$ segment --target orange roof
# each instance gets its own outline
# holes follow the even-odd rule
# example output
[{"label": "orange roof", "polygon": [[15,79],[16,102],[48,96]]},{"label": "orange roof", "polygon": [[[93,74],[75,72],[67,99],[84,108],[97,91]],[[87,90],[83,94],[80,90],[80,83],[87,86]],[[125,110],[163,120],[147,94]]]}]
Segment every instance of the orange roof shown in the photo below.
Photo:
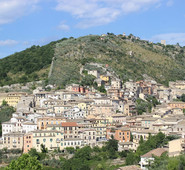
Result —
[{"label": "orange roof", "polygon": [[62,122],[62,127],[69,127],[72,126],[70,127],[78,126],[76,122]]}]

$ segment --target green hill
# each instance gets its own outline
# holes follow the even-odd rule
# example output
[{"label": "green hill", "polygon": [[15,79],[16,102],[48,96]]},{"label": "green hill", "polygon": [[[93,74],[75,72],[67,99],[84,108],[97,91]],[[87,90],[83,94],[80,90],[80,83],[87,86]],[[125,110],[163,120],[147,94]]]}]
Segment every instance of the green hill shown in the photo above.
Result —
[{"label": "green hill", "polygon": [[65,85],[69,83],[76,83],[81,80],[80,69],[81,67],[90,63],[99,63],[110,66],[107,69],[112,69],[121,79],[125,81],[129,79],[138,80],[143,79],[143,76],[146,75],[154,79],[159,83],[166,84],[170,81],[180,80],[185,79],[185,47],[181,47],[177,45],[169,45],[165,46],[161,44],[156,44],[141,40],[131,35],[127,37],[120,35],[115,35],[110,33],[106,36],[92,35],[76,38],[63,39],[41,47],[37,46],[34,46],[19,53],[16,53],[0,60],[0,84],[2,85],[16,83],[21,83],[43,79],[47,79],[51,63],[52,61],[51,73],[48,82],[59,85]]},{"label": "green hill", "polygon": [[134,38],[128,37],[127,38],[121,35],[108,34],[108,35],[103,37],[94,35],[86,36],[75,39],[73,38],[67,40],[56,44],[54,61],[52,73],[50,77],[50,82],[52,83],[61,84],[65,85],[66,83],[79,81],[81,78],[79,73],[81,66],[91,62],[95,63],[108,64],[111,69],[123,80],[133,79],[134,80],[138,80],[143,79],[143,75],[146,74],[154,79],[159,83],[168,84],[169,80],[173,81],[185,78],[185,58],[184,47],[174,46],[170,45],[166,46],[159,44],[154,44]]},{"label": "green hill", "polygon": [[2,59],[0,59],[0,85],[6,85],[18,83],[22,83],[39,80],[47,78],[51,62],[54,55],[54,48],[57,42],[63,41],[61,40],[59,41],[52,42],[46,45],[41,47],[39,46],[32,46],[32,47],[20,52],[18,52]]}]

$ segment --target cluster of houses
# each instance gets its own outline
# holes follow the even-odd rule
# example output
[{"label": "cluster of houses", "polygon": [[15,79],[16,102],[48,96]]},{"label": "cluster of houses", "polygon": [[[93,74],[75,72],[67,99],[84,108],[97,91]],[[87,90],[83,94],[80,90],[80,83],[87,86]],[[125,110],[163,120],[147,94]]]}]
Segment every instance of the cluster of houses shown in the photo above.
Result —
[{"label": "cluster of houses", "polygon": [[[50,150],[58,149],[63,150],[67,147],[82,147],[86,145],[95,146],[101,146],[113,136],[119,143],[119,151],[132,149],[136,150],[139,145],[139,141],[142,136],[145,141],[150,134],[155,136],[158,132],[162,132],[166,135],[174,135],[180,138],[170,142],[168,146],[168,151],[170,156],[175,156],[185,151],[185,116],[183,112],[185,108],[185,102],[173,101],[185,93],[185,81],[170,82],[168,88],[151,80],[144,80],[137,82],[131,80],[122,84],[119,78],[112,78],[108,76],[101,76],[99,82],[104,82],[107,93],[101,93],[90,88],[84,88],[77,84],[68,85],[65,89],[59,90],[45,91],[40,87],[34,90],[32,94],[20,93],[21,92],[0,93],[0,104],[4,100],[11,106],[15,107],[16,111],[10,120],[2,123],[2,136],[0,148],[19,149],[26,153],[32,148],[36,148],[38,152],[41,151],[41,144],[45,145]],[[148,95],[155,96],[161,104],[152,109],[152,113],[145,113],[142,115],[137,115],[136,104],[136,99],[140,98],[145,100]],[[96,71],[92,71],[88,74],[96,75]],[[144,165],[141,161],[143,167]]]}]

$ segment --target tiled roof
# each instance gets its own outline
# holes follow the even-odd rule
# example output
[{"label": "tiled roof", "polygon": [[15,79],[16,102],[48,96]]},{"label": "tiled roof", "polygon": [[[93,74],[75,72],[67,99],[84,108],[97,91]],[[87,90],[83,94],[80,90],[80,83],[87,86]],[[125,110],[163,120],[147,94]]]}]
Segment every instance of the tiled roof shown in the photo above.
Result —
[{"label": "tiled roof", "polygon": [[152,155],[156,156],[160,156],[165,152],[167,151],[163,148],[156,148],[158,149],[154,149],[143,155],[140,157],[152,157]]},{"label": "tiled roof", "polygon": [[78,126],[76,122],[62,122],[62,127],[67,127],[72,126],[70,127]]}]

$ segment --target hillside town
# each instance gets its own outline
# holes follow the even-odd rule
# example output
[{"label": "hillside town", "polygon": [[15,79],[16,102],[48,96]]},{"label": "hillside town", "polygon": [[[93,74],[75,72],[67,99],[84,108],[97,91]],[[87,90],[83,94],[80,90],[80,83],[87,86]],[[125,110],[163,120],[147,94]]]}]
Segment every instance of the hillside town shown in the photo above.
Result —
[{"label": "hillside town", "polygon": [[[84,86],[77,84],[66,85],[65,89],[57,89],[52,85],[47,85],[50,90],[46,92],[44,87],[36,87],[31,95],[25,92],[14,92],[0,93],[0,103],[6,102],[7,105],[14,107],[16,111],[12,114],[12,118],[6,122],[2,122],[2,135],[0,148],[15,149],[20,149],[26,154],[32,147],[41,152],[41,143],[50,151],[58,149],[63,151],[68,147],[80,148],[88,145],[92,147],[97,146],[102,147],[104,143],[113,137],[118,141],[118,151],[132,150],[136,151],[139,145],[140,139],[147,140],[150,135],[155,135],[160,132],[164,133],[166,136],[170,135],[178,137],[170,142],[162,148],[157,148],[156,150],[141,156],[140,167],[144,169],[153,155],[160,156],[163,152],[167,151],[169,156],[176,156],[185,151],[185,102],[178,100],[185,92],[185,81],[169,82],[169,88],[152,80],[143,80],[135,82],[131,80],[123,83],[118,77],[108,74],[100,75],[97,70],[91,70],[87,73],[94,76],[98,87],[105,87],[105,93],[100,92],[92,87]],[[149,106],[143,106],[142,103],[148,103]]]}]

